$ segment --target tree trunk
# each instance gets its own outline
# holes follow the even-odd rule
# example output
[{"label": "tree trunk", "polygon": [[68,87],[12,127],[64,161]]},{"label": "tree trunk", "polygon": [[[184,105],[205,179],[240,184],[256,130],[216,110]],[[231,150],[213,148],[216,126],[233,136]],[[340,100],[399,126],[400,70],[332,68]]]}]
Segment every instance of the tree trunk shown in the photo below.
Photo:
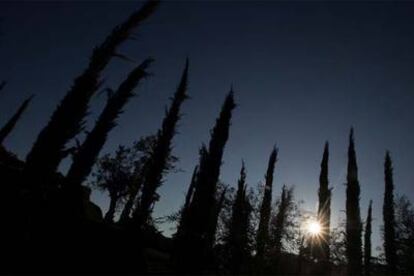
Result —
[{"label": "tree trunk", "polygon": [[132,192],[129,196],[127,201],[122,212],[120,216],[119,222],[121,223],[125,223],[130,217],[131,212],[134,202],[135,199],[138,192],[138,188],[137,190]]},{"label": "tree trunk", "polygon": [[109,208],[106,214],[105,213],[104,221],[108,223],[113,223],[113,221],[116,209],[117,198],[113,197],[111,197],[110,202]]}]

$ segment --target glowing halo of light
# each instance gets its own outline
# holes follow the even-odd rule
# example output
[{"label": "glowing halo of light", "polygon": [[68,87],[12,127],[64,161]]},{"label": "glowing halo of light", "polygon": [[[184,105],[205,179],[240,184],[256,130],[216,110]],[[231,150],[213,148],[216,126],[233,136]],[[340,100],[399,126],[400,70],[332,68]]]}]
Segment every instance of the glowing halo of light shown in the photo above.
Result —
[{"label": "glowing halo of light", "polygon": [[302,224],[302,229],[303,229],[307,236],[314,237],[321,237],[323,234],[324,230],[322,224],[318,220],[311,218],[307,220]]},{"label": "glowing halo of light", "polygon": [[307,229],[310,235],[315,236],[317,236],[321,234],[321,226],[319,222],[315,221],[311,221],[308,225],[308,229]]}]

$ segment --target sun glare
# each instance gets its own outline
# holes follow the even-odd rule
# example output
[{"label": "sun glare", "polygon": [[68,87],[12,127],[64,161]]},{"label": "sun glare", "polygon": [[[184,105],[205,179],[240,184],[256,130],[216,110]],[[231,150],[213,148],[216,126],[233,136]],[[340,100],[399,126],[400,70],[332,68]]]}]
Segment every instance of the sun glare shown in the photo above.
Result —
[{"label": "sun glare", "polygon": [[308,231],[310,235],[315,236],[319,235],[321,232],[321,226],[319,222],[315,221],[311,221],[310,223],[309,221],[308,227]]}]

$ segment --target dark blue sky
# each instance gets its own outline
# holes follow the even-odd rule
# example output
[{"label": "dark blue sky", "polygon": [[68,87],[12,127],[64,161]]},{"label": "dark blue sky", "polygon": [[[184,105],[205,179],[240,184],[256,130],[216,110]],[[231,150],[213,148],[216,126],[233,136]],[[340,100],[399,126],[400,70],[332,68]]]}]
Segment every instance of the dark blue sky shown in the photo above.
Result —
[{"label": "dark blue sky", "polygon": [[[394,163],[396,191],[413,199],[414,134],[412,127],[414,96],[414,3],[407,2],[361,3],[352,1],[340,2],[212,2],[166,2],[138,33],[138,40],[127,42],[121,52],[138,61],[150,55],[157,60],[151,70],[155,75],[139,88],[139,96],[130,103],[110,137],[104,152],[112,151],[117,144],[128,144],[138,137],[152,133],[160,126],[164,108],[175,89],[186,57],[191,57],[189,93],[192,99],[184,104],[184,114],[175,143],[174,153],[181,159],[177,166],[185,171],[169,175],[161,191],[161,200],[156,206],[156,215],[168,215],[182,204],[192,169],[198,158],[198,148],[202,142],[206,142],[225,95],[233,82],[238,107],[235,111],[229,141],[226,148],[221,177],[224,182],[235,186],[242,158],[246,161],[249,185],[254,186],[263,179],[269,152],[275,142],[279,148],[279,158],[275,174],[275,194],[279,194],[282,184],[295,185],[297,198],[305,200],[305,208],[315,211],[320,161],[325,140],[329,140],[331,146],[330,167],[330,180],[333,190],[333,222],[343,215],[345,190],[347,140],[350,126],[354,125],[361,187],[361,212],[365,218],[369,199],[374,199],[374,226],[377,231],[382,222],[383,160],[385,149],[391,150]],[[93,47],[102,41],[107,33],[141,4],[134,2],[95,2],[1,2],[0,77],[9,81],[7,88],[0,96],[1,122],[5,121],[26,96],[33,93],[37,95],[30,109],[5,145],[23,158],[60,100],[86,64]],[[115,87],[135,64],[117,60],[105,72],[105,86]],[[89,123],[93,121],[101,108],[105,97],[101,96],[93,99]],[[98,193],[92,198],[106,208],[106,196]],[[374,244],[379,244],[379,232],[375,231]]]}]

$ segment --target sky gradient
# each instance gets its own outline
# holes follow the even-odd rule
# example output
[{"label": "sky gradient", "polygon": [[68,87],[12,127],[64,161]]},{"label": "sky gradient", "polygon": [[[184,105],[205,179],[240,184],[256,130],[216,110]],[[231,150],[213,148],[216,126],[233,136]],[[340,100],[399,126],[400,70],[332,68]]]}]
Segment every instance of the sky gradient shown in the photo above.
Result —
[{"label": "sky gradient", "polygon": [[[382,223],[383,167],[385,150],[390,149],[394,164],[396,192],[414,199],[414,156],[412,119],[414,115],[414,2],[289,2],[211,1],[205,2],[167,1],[136,35],[138,39],[125,43],[120,51],[138,63],[148,56],[156,58],[151,70],[153,76],[137,89],[138,97],[132,100],[119,120],[119,126],[112,131],[103,152],[110,152],[119,144],[130,144],[140,136],[154,133],[160,126],[165,107],[176,88],[186,57],[190,57],[189,90],[190,100],[184,103],[178,134],[174,140],[174,154],[179,157],[178,167],[182,171],[168,175],[160,191],[161,199],[154,210],[157,217],[175,212],[183,202],[193,167],[198,162],[198,150],[202,142],[208,142],[209,135],[226,94],[233,83],[237,103],[222,168],[221,179],[232,186],[236,185],[242,158],[246,161],[248,184],[253,187],[264,178],[268,156],[275,143],[280,150],[275,172],[274,199],[280,192],[283,184],[295,186],[297,198],[305,201],[304,208],[316,211],[318,180],[323,148],[326,139],[330,144],[329,180],[333,188],[332,217],[333,222],[344,216],[347,151],[349,128],[354,125],[361,192],[361,216],[365,220],[369,200],[373,198],[373,245],[380,245],[379,227]],[[34,101],[5,145],[23,159],[42,127],[46,124],[56,105],[68,90],[73,80],[84,68],[94,46],[99,44],[116,24],[120,23],[135,9],[140,6],[139,2],[0,2],[0,78],[10,82],[0,97],[0,122],[4,123],[26,96],[36,94]],[[105,70],[103,87],[116,87],[135,64],[117,59]],[[105,95],[93,97],[88,126],[92,125],[104,102]],[[92,199],[106,210],[107,196],[96,192]],[[62,165],[63,172],[68,163]]]}]

